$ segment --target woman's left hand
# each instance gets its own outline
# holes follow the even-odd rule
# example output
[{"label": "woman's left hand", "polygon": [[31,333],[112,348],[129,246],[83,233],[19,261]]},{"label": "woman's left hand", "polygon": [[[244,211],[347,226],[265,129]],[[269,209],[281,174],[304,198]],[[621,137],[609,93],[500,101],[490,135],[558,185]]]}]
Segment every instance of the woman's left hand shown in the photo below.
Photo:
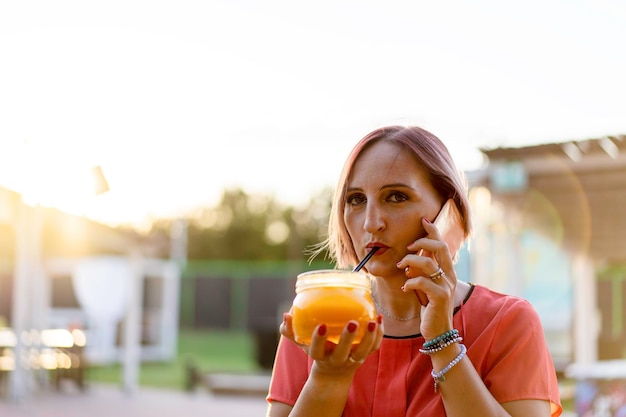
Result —
[{"label": "woman's left hand", "polygon": [[354,343],[355,336],[359,325],[357,321],[348,321],[345,326],[338,343],[334,343],[328,340],[325,324],[321,324],[316,327],[312,335],[310,344],[301,344],[296,342],[293,330],[293,316],[289,313],[284,313],[280,331],[281,335],[292,340],[302,348],[315,362],[317,372],[321,372],[327,375],[339,376],[345,374],[351,374],[365,361],[366,357],[378,349],[382,341],[383,333],[382,317],[380,316],[368,323],[363,337],[359,343]]},{"label": "woman's left hand", "polygon": [[428,236],[417,240],[408,246],[408,250],[416,252],[405,256],[398,264],[398,268],[404,269],[408,278],[403,287],[404,292],[415,291],[423,306],[421,317],[421,332],[424,337],[429,340],[452,329],[452,319],[455,291],[457,280],[450,251],[447,244],[442,240],[437,227],[425,218],[421,220]]}]

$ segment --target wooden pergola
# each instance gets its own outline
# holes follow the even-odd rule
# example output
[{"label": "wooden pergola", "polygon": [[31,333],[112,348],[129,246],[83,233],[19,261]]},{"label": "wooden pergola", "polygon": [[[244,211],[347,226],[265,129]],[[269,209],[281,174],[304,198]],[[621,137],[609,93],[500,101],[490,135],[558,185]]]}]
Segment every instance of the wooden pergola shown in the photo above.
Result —
[{"label": "wooden pergola", "polygon": [[[506,208],[519,223],[519,227],[532,230],[553,240],[571,256],[574,278],[574,344],[577,350],[575,357],[576,363],[593,361],[606,354],[621,357],[626,353],[626,327],[623,318],[626,314],[626,208],[626,134],[585,140],[544,144],[515,148],[480,149],[488,159],[488,168],[469,177],[472,186],[483,186],[489,189],[492,200]],[[598,324],[594,312],[600,313],[602,323]],[[599,345],[609,349],[608,353],[597,350]],[[611,345],[616,349],[610,353]]]}]

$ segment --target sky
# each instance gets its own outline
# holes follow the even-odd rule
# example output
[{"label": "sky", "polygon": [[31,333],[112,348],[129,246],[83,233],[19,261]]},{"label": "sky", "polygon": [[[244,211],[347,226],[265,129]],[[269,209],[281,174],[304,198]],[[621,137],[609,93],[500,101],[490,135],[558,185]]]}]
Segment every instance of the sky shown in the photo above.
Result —
[{"label": "sky", "polygon": [[[514,147],[626,134],[626,8],[620,0],[445,1],[364,1],[139,0],[81,1],[25,1],[0,3],[0,185],[22,193],[26,202],[53,206],[112,225],[124,224],[145,225],[155,218],[184,215],[216,204],[224,189],[239,187],[249,192],[272,195],[286,204],[303,205],[320,190],[333,186],[350,148],[369,131],[387,124],[420,125],[436,134],[447,144],[460,169],[473,171],[485,165],[479,148]],[[95,197],[91,190],[91,169],[100,165],[111,190]]]}]

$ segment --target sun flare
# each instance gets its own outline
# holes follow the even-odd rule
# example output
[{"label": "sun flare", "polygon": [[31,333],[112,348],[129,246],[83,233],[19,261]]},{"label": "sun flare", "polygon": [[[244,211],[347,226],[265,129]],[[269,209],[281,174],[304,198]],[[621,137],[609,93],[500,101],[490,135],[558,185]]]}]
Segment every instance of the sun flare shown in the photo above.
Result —
[{"label": "sun flare", "polygon": [[10,189],[20,194],[25,203],[32,205],[39,205],[56,208],[75,215],[85,215],[95,194],[93,168],[84,156],[63,151],[63,148],[49,144],[30,144],[26,142],[4,146],[0,158],[0,186]]}]

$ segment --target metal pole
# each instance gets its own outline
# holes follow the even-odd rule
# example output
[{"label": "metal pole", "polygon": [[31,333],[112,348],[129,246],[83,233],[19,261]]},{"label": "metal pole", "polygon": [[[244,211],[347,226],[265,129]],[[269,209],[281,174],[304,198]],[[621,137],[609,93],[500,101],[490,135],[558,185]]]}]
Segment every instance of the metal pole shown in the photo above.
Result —
[{"label": "metal pole", "polygon": [[9,398],[15,402],[19,402],[28,397],[30,388],[28,354],[28,348],[22,335],[34,327],[34,315],[36,307],[35,302],[39,300],[37,293],[43,290],[36,280],[42,276],[41,265],[41,232],[42,226],[41,209],[28,206],[20,202],[18,206],[16,226],[16,250],[12,304],[11,325],[17,337],[17,343],[15,347],[15,370],[10,373],[9,388]]},{"label": "metal pole", "polygon": [[137,391],[139,384],[141,357],[141,336],[142,330],[143,296],[144,278],[143,261],[139,249],[133,247],[130,258],[132,273],[132,278],[128,309],[124,323],[123,354],[123,377],[122,386],[123,390],[126,394],[131,395]]}]

